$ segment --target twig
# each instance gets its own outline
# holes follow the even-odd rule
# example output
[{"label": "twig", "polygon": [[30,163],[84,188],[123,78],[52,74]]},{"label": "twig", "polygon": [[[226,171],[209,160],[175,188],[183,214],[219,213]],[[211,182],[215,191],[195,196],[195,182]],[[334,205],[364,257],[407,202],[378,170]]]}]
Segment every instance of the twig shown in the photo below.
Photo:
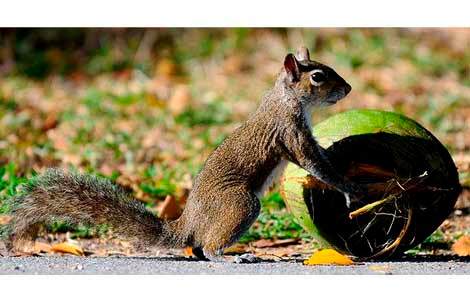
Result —
[{"label": "twig", "polygon": [[396,199],[396,195],[390,194],[387,198],[368,204],[354,211],[349,213],[349,218],[352,219],[360,215],[370,211],[383,204],[391,201],[395,199]]},{"label": "twig", "polygon": [[[391,201],[396,199],[402,193],[410,190],[416,188],[424,182],[429,175],[427,171],[417,177],[408,179],[405,183],[401,184],[397,180],[393,180],[398,184],[398,186],[401,190],[401,192],[396,192],[390,195],[384,199],[376,201],[372,203],[366,205],[354,211],[349,213],[349,218],[352,219],[360,215],[368,212],[383,204]],[[405,188],[404,186],[408,184],[408,183],[412,183]]]},{"label": "twig", "polygon": [[366,258],[369,259],[375,258],[382,255],[391,250],[395,251],[401,242],[409,227],[411,222],[412,211],[411,207],[408,212],[408,217],[406,223],[404,227],[401,231],[399,235],[395,240],[394,242],[375,254],[369,257]]}]

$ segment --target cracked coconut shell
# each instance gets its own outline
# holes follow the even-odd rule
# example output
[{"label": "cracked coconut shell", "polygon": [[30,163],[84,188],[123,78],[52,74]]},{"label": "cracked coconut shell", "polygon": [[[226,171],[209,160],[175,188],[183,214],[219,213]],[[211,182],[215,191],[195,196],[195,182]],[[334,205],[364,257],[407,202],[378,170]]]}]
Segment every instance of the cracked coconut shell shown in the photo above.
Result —
[{"label": "cracked coconut shell", "polygon": [[311,232],[314,237],[326,246],[330,246],[345,254],[367,259],[398,255],[419,244],[438,228],[451,212],[461,191],[456,167],[446,148],[426,129],[411,119],[395,113],[371,110],[355,110],[335,115],[315,126],[313,130],[313,134],[321,146],[326,149],[326,155],[336,170],[350,179],[365,186],[367,190],[365,195],[347,207],[345,196],[322,182],[310,176],[308,172],[293,164],[289,164],[284,172],[281,182],[281,193],[288,208],[302,226]]}]

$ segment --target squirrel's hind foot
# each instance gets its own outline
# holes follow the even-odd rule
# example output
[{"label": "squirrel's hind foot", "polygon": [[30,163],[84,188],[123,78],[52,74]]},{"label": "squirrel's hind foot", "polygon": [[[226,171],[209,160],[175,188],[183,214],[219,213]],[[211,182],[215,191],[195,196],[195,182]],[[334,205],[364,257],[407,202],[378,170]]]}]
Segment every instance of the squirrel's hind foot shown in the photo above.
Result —
[{"label": "squirrel's hind foot", "polygon": [[209,261],[209,259],[205,256],[202,248],[198,247],[192,247],[192,252],[194,256],[198,259],[202,261]]},{"label": "squirrel's hind foot", "polygon": [[192,247],[192,252],[195,257],[202,261],[222,262],[226,261],[222,255],[221,251],[214,252],[210,252],[206,250],[199,247]]},{"label": "squirrel's hind foot", "polygon": [[223,250],[217,250],[213,252],[206,249],[203,249],[203,253],[206,259],[213,262],[226,262],[226,261],[223,256]]}]

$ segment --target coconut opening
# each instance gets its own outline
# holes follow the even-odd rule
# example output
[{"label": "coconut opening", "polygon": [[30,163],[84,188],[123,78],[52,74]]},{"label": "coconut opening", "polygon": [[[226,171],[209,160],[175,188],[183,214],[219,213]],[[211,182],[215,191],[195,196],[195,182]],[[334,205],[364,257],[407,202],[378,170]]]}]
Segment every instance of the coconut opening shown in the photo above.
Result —
[{"label": "coconut opening", "polygon": [[350,208],[347,207],[344,195],[312,177],[306,177],[303,188],[303,197],[311,217],[321,236],[337,249],[344,253],[366,258],[386,257],[403,252],[419,244],[435,230],[452,211],[461,189],[456,168],[447,150],[436,140],[426,139],[410,136],[387,133],[379,133],[350,136],[336,142],[327,149],[327,156],[334,168],[353,181],[365,185],[369,191],[358,201],[352,201]]}]

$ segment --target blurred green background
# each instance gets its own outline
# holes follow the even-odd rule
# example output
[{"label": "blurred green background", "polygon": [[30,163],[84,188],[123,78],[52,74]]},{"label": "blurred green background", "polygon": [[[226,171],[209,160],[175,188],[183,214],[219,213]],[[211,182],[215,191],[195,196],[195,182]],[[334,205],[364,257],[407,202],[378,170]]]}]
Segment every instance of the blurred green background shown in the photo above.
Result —
[{"label": "blurred green background", "polygon": [[[190,189],[192,180],[211,151],[255,110],[262,95],[272,86],[286,54],[295,51],[301,44],[309,47],[313,59],[329,65],[351,84],[353,89],[346,99],[332,107],[320,109],[313,117],[315,123],[334,113],[354,108],[366,108],[396,111],[417,120],[436,135],[449,149],[459,169],[462,183],[469,186],[470,158],[470,29],[417,28],[357,29],[313,28],[243,29],[0,29],[0,213],[8,211],[7,197],[15,193],[17,184],[50,166],[64,166],[103,175],[126,187],[155,211],[167,195],[182,196]],[[308,237],[287,213],[276,186],[263,202],[264,210],[258,221],[243,239]],[[468,189],[459,200],[458,208],[469,207]]]}]

